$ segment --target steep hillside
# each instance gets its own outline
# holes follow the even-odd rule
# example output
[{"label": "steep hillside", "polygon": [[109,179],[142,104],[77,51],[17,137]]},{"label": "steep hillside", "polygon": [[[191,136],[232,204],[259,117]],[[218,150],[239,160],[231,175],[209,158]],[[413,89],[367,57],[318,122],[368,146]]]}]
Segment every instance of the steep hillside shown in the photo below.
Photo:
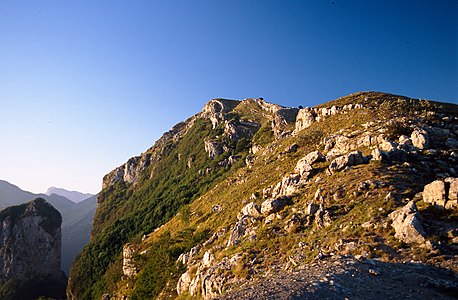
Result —
[{"label": "steep hillside", "polygon": [[30,202],[16,206],[9,207],[4,210],[0,211],[0,266],[1,270],[0,283],[0,299],[35,299],[42,295],[55,298],[62,298],[65,294],[66,278],[60,269],[61,249],[61,216],[59,212],[43,199],[39,198]]},{"label": "steep hillside", "polygon": [[[315,265],[319,261],[341,261],[355,258],[391,262],[413,260],[451,269],[456,268],[457,227],[458,109],[456,105],[433,102],[380,93],[367,92],[354,94],[313,108],[285,108],[257,99],[238,101],[215,99],[209,102],[199,114],[176,126],[139,157],[135,157],[105,176],[97,210],[91,239],[72,267],[67,295],[71,299],[94,299],[108,293],[113,300],[127,296],[131,299],[189,297],[212,298],[224,294],[228,297],[240,287],[256,287],[258,280],[291,274]],[[444,282],[451,278],[450,289],[456,288],[454,276],[446,273]]]},{"label": "steep hillside", "polygon": [[66,210],[62,211],[62,217],[63,221],[62,226],[62,270],[67,274],[69,274],[70,268],[73,261],[76,256],[84,247],[89,241],[93,218],[96,210],[96,195],[95,195],[80,202]]}]

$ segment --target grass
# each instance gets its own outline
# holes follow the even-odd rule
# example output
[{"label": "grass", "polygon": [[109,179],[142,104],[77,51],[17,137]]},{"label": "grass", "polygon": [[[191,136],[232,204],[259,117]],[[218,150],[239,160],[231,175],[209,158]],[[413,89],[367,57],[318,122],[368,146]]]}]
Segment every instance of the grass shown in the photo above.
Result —
[{"label": "grass", "polygon": [[[424,184],[431,181],[434,175],[418,161],[413,160],[410,166],[387,163],[373,162],[352,167],[348,170],[328,176],[325,172],[329,162],[314,163],[315,172],[309,183],[305,184],[293,198],[293,203],[280,212],[281,219],[275,219],[270,225],[264,225],[263,220],[258,221],[255,241],[245,240],[235,247],[225,248],[225,242],[241,208],[249,202],[254,201],[259,204],[264,200],[259,196],[253,200],[249,199],[252,194],[262,195],[262,189],[276,185],[283,176],[292,172],[298,160],[310,152],[324,149],[323,139],[333,134],[341,134],[354,138],[364,135],[367,130],[363,125],[369,122],[375,123],[368,128],[378,134],[378,129],[384,129],[387,137],[394,138],[401,134],[408,134],[410,129],[404,119],[385,128],[383,122],[399,117],[416,119],[431,110],[440,111],[446,106],[426,101],[415,101],[404,97],[374,93],[359,93],[330,102],[325,106],[361,103],[364,108],[327,117],[295,135],[275,140],[270,125],[271,114],[263,110],[252,101],[240,102],[229,117],[234,121],[241,120],[258,122],[261,126],[254,136],[234,145],[231,153],[224,154],[212,161],[207,160],[202,144],[194,142],[209,136],[224,142],[222,127],[210,130],[211,124],[199,122],[176,145],[168,145],[164,153],[163,164],[152,165],[145,173],[161,174],[158,180],[144,177],[138,187],[128,187],[116,186],[102,194],[102,208],[98,213],[98,221],[95,241],[99,241],[99,247],[105,246],[99,240],[107,228],[127,228],[132,220],[139,223],[126,238],[117,242],[118,247],[144,233],[149,234],[143,242],[138,241],[139,252],[147,249],[149,254],[141,260],[141,272],[125,292],[133,297],[176,297],[174,288],[182,270],[174,264],[178,255],[217,232],[223,233],[215,242],[200,250],[197,259],[207,250],[212,249],[217,261],[240,252],[242,259],[229,272],[222,270],[229,277],[239,279],[260,275],[271,266],[287,263],[291,257],[301,254],[302,263],[312,262],[319,252],[328,253],[338,252],[394,260],[408,254],[398,254],[406,246],[393,238],[394,233],[387,218],[388,214],[421,191]],[[324,206],[330,212],[331,226],[320,228],[313,223],[292,234],[285,233],[284,222],[294,214],[300,215],[305,220],[304,211],[318,189],[323,189],[325,196]],[[106,282],[116,282],[115,286],[103,286],[107,290],[115,290],[128,283],[119,279],[119,250],[115,250],[103,270],[108,269]],[[254,144],[262,145],[264,149],[254,155],[254,167],[244,168],[243,159],[248,153],[248,148]],[[242,157],[232,168],[217,168],[218,163],[230,154],[236,154]],[[374,178],[381,181],[386,185],[358,191],[359,183]],[[430,254],[421,249],[416,249],[411,253],[421,260],[431,259]],[[198,169],[213,169],[204,179],[196,175]],[[299,145],[298,151],[285,154],[284,149],[295,143]],[[194,157],[194,166],[189,170],[185,165],[190,154]],[[366,156],[370,153],[371,147],[358,147]],[[361,225],[368,222],[378,225],[367,229]],[[221,206],[221,211],[213,212],[212,207],[217,204]],[[174,160],[179,152],[185,159],[179,161]],[[121,232],[114,231],[112,237],[124,236]],[[178,299],[190,299],[189,294],[181,295]],[[101,251],[97,250],[90,255],[100,255]],[[343,250],[336,250],[337,245],[342,244]],[[139,216],[130,218],[129,211]],[[390,191],[394,198],[385,198]],[[108,249],[113,249],[113,244],[107,244]],[[447,217],[455,221],[455,215]],[[306,245],[303,250],[298,244]],[[189,270],[196,271],[196,265]],[[255,258],[259,263],[251,263]]]}]

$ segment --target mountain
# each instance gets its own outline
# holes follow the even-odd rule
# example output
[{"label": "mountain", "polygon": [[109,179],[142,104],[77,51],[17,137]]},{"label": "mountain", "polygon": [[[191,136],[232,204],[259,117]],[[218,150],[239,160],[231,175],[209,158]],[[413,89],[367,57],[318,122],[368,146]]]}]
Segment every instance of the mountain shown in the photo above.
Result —
[{"label": "mountain", "polygon": [[78,203],[84,200],[93,196],[92,194],[77,192],[79,191],[69,191],[65,189],[62,188],[50,187],[45,194],[49,196],[53,194],[59,195],[65,197],[70,200],[76,203]]},{"label": "mountain", "polygon": [[88,243],[92,226],[92,222],[96,209],[97,202],[96,199],[97,195],[93,195],[71,207],[71,208],[63,211],[62,214],[63,221],[62,228],[62,269],[68,274],[71,264],[76,256],[84,247]]},{"label": "mountain", "polygon": [[41,296],[57,298],[63,298],[65,295],[66,277],[60,269],[61,247],[61,214],[41,197],[27,203],[6,208],[0,212],[0,265],[1,269],[0,280],[0,299],[35,299]]},{"label": "mountain", "polygon": [[[89,240],[92,225],[92,221],[96,208],[96,196],[92,196],[78,203],[73,202],[64,196],[54,193],[49,195],[41,194],[35,194],[25,191],[14,185],[0,179],[0,210],[7,207],[24,203],[36,198],[43,198],[61,213],[63,221],[62,222],[62,268],[65,273],[69,273],[71,263],[77,254],[82,250],[84,246]],[[71,194],[80,195],[89,195],[76,192],[70,192]],[[51,190],[57,192],[66,191],[63,189]]]},{"label": "mountain", "polygon": [[458,291],[456,276],[458,261],[458,105],[436,102],[377,92],[363,92],[350,95],[313,107],[288,108],[258,99],[233,100],[213,99],[206,104],[201,112],[176,125],[141,155],[134,157],[104,176],[89,242],[72,265],[67,292],[68,299],[117,299],[186,298],[255,299],[392,298],[399,297],[452,299]]},{"label": "mountain", "polygon": [[4,180],[0,180],[0,209],[3,209],[9,206],[21,204],[32,200],[36,198],[42,198],[46,200],[56,208],[59,210],[67,209],[76,204],[65,197],[54,194],[55,195],[35,194],[22,190],[18,187]]}]

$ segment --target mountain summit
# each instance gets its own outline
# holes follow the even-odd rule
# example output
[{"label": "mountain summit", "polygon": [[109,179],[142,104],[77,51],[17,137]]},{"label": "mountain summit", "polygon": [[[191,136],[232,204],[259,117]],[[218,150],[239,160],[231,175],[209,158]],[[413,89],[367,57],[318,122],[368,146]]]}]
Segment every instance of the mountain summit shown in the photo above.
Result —
[{"label": "mountain summit", "polygon": [[[145,299],[156,298],[289,299],[295,297],[309,299],[348,297],[372,298],[419,297],[449,299],[458,289],[456,274],[458,263],[458,106],[377,92],[355,93],[315,107],[288,108],[258,99],[233,100],[213,99],[206,104],[201,112],[176,125],[141,155],[134,157],[104,176],[90,241],[72,265],[67,293],[68,299]],[[407,261],[416,261],[415,265],[403,264]]]}]

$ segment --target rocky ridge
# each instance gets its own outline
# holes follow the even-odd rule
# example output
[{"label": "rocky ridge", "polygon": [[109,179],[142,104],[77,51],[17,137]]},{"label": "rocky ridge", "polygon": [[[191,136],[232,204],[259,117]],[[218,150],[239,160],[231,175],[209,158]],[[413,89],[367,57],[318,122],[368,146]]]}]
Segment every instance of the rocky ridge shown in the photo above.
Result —
[{"label": "rocky ridge", "polygon": [[[343,271],[336,271],[337,277],[353,272],[353,265],[368,259],[377,267],[367,269],[364,285],[375,284],[369,279],[381,274],[390,274],[384,263],[400,263],[396,268],[406,271],[405,284],[417,281],[414,272],[402,263],[413,260],[422,268],[428,269],[427,264],[450,269],[445,275],[446,286],[453,291],[456,287],[457,239],[456,181],[458,168],[457,163],[458,111],[456,106],[386,94],[369,92],[354,94],[314,108],[290,109],[268,104],[261,99],[249,99],[239,102],[216,99],[209,102],[200,113],[179,126],[182,130],[175,130],[175,149],[179,149],[179,141],[191,133],[193,126],[207,119],[213,133],[198,142],[207,159],[214,162],[213,167],[200,168],[197,173],[205,177],[225,169],[227,176],[180,210],[176,216],[132,245],[124,246],[123,273],[115,287],[107,291],[114,300],[142,295],[145,277],[151,282],[153,266],[161,261],[171,275],[166,282],[158,283],[149,292],[160,298],[192,296],[207,299],[223,296],[238,298],[237,286],[249,288],[260,300],[264,290],[275,290],[275,280],[279,276],[299,287],[297,297],[333,296],[326,290],[314,289],[313,281],[295,280],[304,274],[299,270],[308,269],[316,279],[340,266]],[[176,153],[176,161],[184,161],[188,172],[198,165],[197,153],[188,154]],[[151,171],[153,177],[160,174],[153,166],[142,171],[138,178]],[[350,280],[347,285],[349,295],[354,295],[357,286]],[[157,258],[157,248],[171,254],[166,258]],[[150,153],[151,157],[166,152],[162,146]],[[106,181],[105,187],[108,191],[112,183]],[[290,292],[284,299],[295,297]],[[434,293],[425,282],[425,289]],[[378,279],[389,280],[384,275]]]},{"label": "rocky ridge", "polygon": [[[39,198],[25,204],[10,207],[0,212],[0,265],[1,271],[0,280],[2,300],[12,297],[25,299],[29,297],[47,295],[51,297],[60,297],[64,296],[66,278],[61,269],[61,214],[43,199]],[[38,285],[52,285],[56,286],[47,291]],[[9,290],[5,293],[3,287]]]}]

